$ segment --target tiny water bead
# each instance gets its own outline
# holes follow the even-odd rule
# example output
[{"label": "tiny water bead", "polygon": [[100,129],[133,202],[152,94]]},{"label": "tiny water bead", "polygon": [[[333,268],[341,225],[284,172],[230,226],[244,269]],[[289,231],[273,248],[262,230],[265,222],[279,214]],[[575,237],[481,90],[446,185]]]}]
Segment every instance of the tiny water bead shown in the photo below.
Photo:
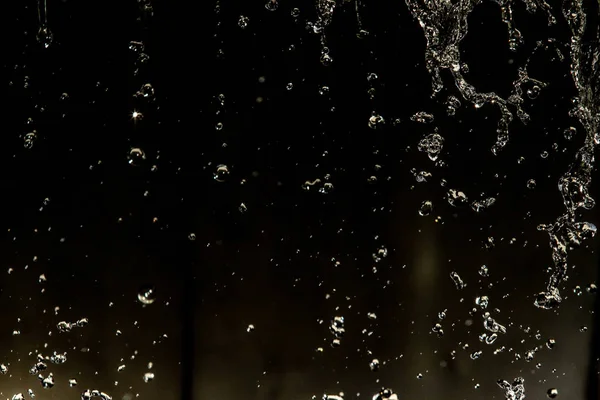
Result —
[{"label": "tiny water bead", "polygon": [[147,383],[153,380],[154,380],[155,374],[151,372],[147,372],[143,375],[143,379],[145,383]]},{"label": "tiny water bead", "polygon": [[330,331],[334,336],[337,339],[341,339],[343,336],[345,332],[344,323],[344,317],[340,316],[335,316],[337,317],[334,317],[330,324]]},{"label": "tiny water bead", "polygon": [[373,359],[369,364],[370,370],[374,372],[379,370],[380,366],[380,363],[378,359]]},{"label": "tiny water bead", "polygon": [[479,275],[483,277],[488,277],[489,275],[489,270],[487,266],[486,265],[482,265],[479,270]]},{"label": "tiny water bead", "polygon": [[[398,400],[398,396],[394,393],[392,389],[386,388],[382,388],[379,392],[372,396],[372,400]],[[335,399],[338,400],[340,399]]]},{"label": "tiny water bead", "polygon": [[253,331],[254,331],[255,328],[253,324],[249,324],[246,330],[249,333]]},{"label": "tiny water bead", "polygon": [[540,86],[536,85],[534,85],[534,86],[527,90],[527,94],[530,99],[534,99],[538,97],[541,92],[541,90]]},{"label": "tiny water bead", "polygon": [[553,399],[557,397],[558,395],[558,390],[555,388],[549,388],[547,392],[547,397],[551,399]]},{"label": "tiny water bead", "polygon": [[244,29],[248,26],[249,20],[249,18],[245,16],[241,15],[238,20],[238,26],[243,29]]},{"label": "tiny water bead", "polygon": [[222,164],[221,164],[219,165],[218,165],[215,172],[213,176],[214,180],[218,182],[225,182],[230,173],[229,169],[226,165]]},{"label": "tiny water bead", "polygon": [[456,287],[456,288],[460,290],[467,286],[467,285],[458,274],[458,273],[454,271],[450,273],[450,276]]},{"label": "tiny water bead", "polygon": [[433,204],[431,201],[427,200],[425,201],[423,201],[420,206],[418,212],[420,216],[429,216],[433,209]]},{"label": "tiny water bead", "polygon": [[265,9],[269,11],[275,11],[277,10],[279,5],[277,0],[269,0],[265,5]]},{"label": "tiny water bead", "polygon": [[24,135],[24,147],[27,149],[31,149],[37,139],[37,133],[35,130]]},{"label": "tiny water bead", "polygon": [[149,83],[145,83],[136,94],[137,97],[140,97],[146,99],[151,99],[154,97],[155,93],[153,86]]},{"label": "tiny water bead", "polygon": [[46,25],[42,25],[39,29],[36,36],[36,40],[41,44],[43,48],[47,49],[50,47],[54,40],[54,35]]},{"label": "tiny water bead", "polygon": [[569,127],[564,130],[563,134],[566,140],[572,140],[575,135],[576,135],[577,131],[578,130],[574,127]]},{"label": "tiny water bead", "polygon": [[154,287],[152,286],[144,286],[146,287],[142,287],[138,293],[137,297],[140,302],[145,305],[149,305],[154,303],[156,299],[156,291]]},{"label": "tiny water bead", "polygon": [[447,200],[450,205],[455,207],[459,207],[464,205],[468,203],[468,198],[464,192],[454,189],[449,189],[447,193]]},{"label": "tiny water bead", "polygon": [[418,144],[418,150],[426,153],[432,162],[437,160],[443,148],[444,138],[440,135],[436,133],[432,133],[425,136]]},{"label": "tiny water bead", "polygon": [[130,149],[128,156],[128,163],[133,166],[138,166],[142,164],[146,158],[146,156],[143,150],[139,148],[135,147],[134,147]]},{"label": "tiny water bead", "polygon": [[533,179],[529,179],[527,182],[527,188],[530,189],[534,189],[536,186],[536,181]]},{"label": "tiny water bead", "polygon": [[372,129],[377,129],[381,127],[385,124],[385,120],[382,116],[377,114],[373,114],[369,119],[368,123],[368,127]]}]

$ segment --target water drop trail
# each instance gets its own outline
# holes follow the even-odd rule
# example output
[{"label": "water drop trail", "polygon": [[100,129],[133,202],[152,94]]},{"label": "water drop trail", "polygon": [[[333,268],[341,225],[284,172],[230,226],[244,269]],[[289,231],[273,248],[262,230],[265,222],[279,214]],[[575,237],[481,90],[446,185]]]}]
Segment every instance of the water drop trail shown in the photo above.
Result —
[{"label": "water drop trail", "polygon": [[588,34],[586,30],[586,16],[582,0],[568,0],[563,3],[563,14],[568,23],[572,34],[570,50],[571,62],[570,66],[571,76],[578,95],[574,100],[570,116],[576,117],[584,128],[585,134],[584,142],[575,155],[575,159],[567,171],[559,179],[558,186],[566,211],[552,223],[539,225],[538,229],[548,232],[552,252],[553,268],[545,291],[536,295],[535,304],[538,308],[550,309],[555,308],[562,301],[558,287],[566,279],[568,251],[581,245],[582,241],[595,236],[597,229],[594,224],[577,220],[576,212],[580,209],[589,210],[595,206],[595,201],[589,194],[595,162],[595,151],[600,142],[600,50],[598,46],[600,39],[600,31],[597,27],[593,42],[584,43],[584,35]]}]

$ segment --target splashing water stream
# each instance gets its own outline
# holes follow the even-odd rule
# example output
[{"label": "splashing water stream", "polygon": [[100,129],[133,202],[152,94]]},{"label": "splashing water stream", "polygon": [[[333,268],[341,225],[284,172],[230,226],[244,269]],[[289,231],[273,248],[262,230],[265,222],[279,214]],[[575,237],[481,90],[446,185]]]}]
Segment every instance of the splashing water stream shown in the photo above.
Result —
[{"label": "splashing water stream", "polygon": [[566,0],[563,5],[563,14],[568,23],[572,33],[570,54],[571,58],[570,71],[578,95],[574,100],[570,115],[577,117],[585,132],[584,143],[577,152],[574,160],[567,172],[560,177],[558,185],[566,211],[552,223],[539,225],[537,229],[546,231],[550,238],[550,244],[554,266],[545,292],[539,293],[534,301],[537,307],[548,309],[556,307],[561,301],[559,286],[565,280],[567,272],[567,256],[569,250],[580,246],[582,241],[595,236],[597,229],[592,223],[578,221],[576,212],[580,209],[591,210],[596,203],[589,193],[595,161],[594,153],[600,141],[600,78],[599,63],[600,51],[597,44],[600,39],[600,31],[596,30],[594,42],[584,44],[584,36],[586,32],[586,16],[581,0]]}]

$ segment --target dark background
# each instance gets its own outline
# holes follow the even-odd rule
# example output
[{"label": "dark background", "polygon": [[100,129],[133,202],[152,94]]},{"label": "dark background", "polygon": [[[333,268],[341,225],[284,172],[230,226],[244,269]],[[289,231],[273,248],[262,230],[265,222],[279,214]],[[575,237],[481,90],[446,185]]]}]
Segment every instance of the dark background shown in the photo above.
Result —
[{"label": "dark background", "polygon": [[[30,1],[5,3],[0,18],[2,56],[3,133],[0,137],[0,170],[3,188],[0,282],[2,311],[0,361],[9,366],[9,374],[0,377],[1,395],[8,397],[32,387],[38,398],[77,398],[86,388],[103,390],[117,399],[231,398],[300,399],[343,392],[347,398],[370,396],[387,386],[404,398],[478,399],[504,397],[495,380],[524,376],[527,398],[542,398],[552,386],[566,399],[598,399],[598,328],[593,326],[598,297],[585,290],[598,277],[597,237],[570,255],[569,279],[562,290],[564,302],[556,312],[534,308],[532,295],[544,289],[551,258],[547,235],[535,229],[564,213],[557,182],[583,142],[584,130],[568,113],[574,92],[567,61],[555,62],[549,51],[536,53],[529,74],[550,84],[536,100],[525,99],[533,121],[526,126],[514,118],[509,144],[499,156],[491,154],[499,111],[490,105],[477,110],[465,101],[454,117],[446,116],[444,102],[448,94],[459,96],[448,74],[444,92],[432,100],[430,77],[424,65],[425,36],[403,2],[362,3],[358,11],[369,36],[359,40],[355,2],[339,2],[325,36],[334,61],[328,68],[320,64],[320,38],[305,27],[317,17],[313,2],[280,0],[277,11],[267,11],[262,1],[221,1],[218,14],[214,2],[152,1],[153,17],[133,1],[92,2],[48,0],[48,20],[55,42],[46,50],[37,43],[37,3]],[[462,60],[469,65],[468,81],[481,91],[494,91],[507,98],[518,71],[538,41],[553,37],[565,45],[571,39],[558,4],[553,4],[558,25],[548,29],[543,13],[528,14],[522,3],[514,3],[515,21],[526,41],[516,53],[509,52],[506,29],[495,2],[478,5],[469,18],[469,33],[461,44]],[[471,317],[475,296],[489,295],[492,315],[509,330],[492,346],[478,341],[483,328],[480,310]],[[29,371],[37,351],[48,357],[54,351],[68,351],[65,365],[49,365],[57,386],[46,391]],[[497,203],[483,212],[451,207],[444,198],[448,188],[463,190],[471,201],[493,195]],[[417,150],[418,140],[435,129],[445,138],[441,168]],[[345,316],[346,333],[339,348],[332,348],[328,325],[335,315]],[[150,61],[134,75],[136,56],[127,49],[131,40],[143,41]],[[302,183],[327,176],[335,188],[328,194],[302,190]],[[88,316],[90,325],[59,335],[55,324]],[[144,307],[135,297],[144,284],[156,287],[157,302]],[[147,104],[131,96],[146,82],[156,89],[156,102]],[[127,162],[131,147],[143,148],[147,159],[135,167]],[[418,110],[435,114],[433,124],[418,124],[409,119]],[[373,131],[366,124],[373,111],[385,117],[385,125]],[[218,164],[227,164],[230,173],[224,183],[212,179]],[[444,336],[440,339],[430,330],[445,309]],[[423,218],[416,212],[424,199],[434,202],[433,214]],[[458,292],[448,274],[457,270],[468,286]],[[377,73],[374,98],[369,100],[367,73]],[[38,137],[31,149],[24,148],[24,135],[35,129]],[[429,182],[418,183],[410,170],[431,172]],[[141,380],[149,362],[153,362],[154,382]],[[578,134],[569,142],[562,133],[568,126],[577,126]],[[539,347],[533,362],[514,356]],[[372,254],[386,247],[388,256],[376,263]],[[382,363],[378,373],[368,370],[373,357]],[[581,218],[597,223],[596,208]],[[237,24],[241,14],[250,18],[244,30]],[[550,336],[558,341],[554,350],[543,345]],[[491,275],[484,279],[477,272],[484,263]],[[493,236],[496,246],[487,250],[483,243]],[[78,388],[68,388],[68,378],[78,378]],[[144,119],[132,120],[133,109],[143,113]],[[468,356],[476,350],[484,351],[477,361]],[[530,178],[538,182],[534,190],[525,185]],[[301,9],[298,19],[290,16],[293,7]],[[581,296],[572,294],[576,284],[584,290]],[[322,85],[330,88],[328,95],[319,95]],[[592,3],[589,20],[598,19]],[[225,106],[219,106],[218,95],[225,95]]]}]

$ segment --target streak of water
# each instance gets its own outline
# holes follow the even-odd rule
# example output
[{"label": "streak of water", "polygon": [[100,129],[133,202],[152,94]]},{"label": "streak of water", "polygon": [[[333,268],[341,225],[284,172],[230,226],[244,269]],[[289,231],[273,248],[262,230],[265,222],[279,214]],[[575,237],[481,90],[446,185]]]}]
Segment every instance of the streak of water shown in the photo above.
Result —
[{"label": "streak of water", "polygon": [[541,308],[550,309],[559,305],[561,301],[559,286],[565,280],[567,271],[567,256],[569,250],[580,246],[583,240],[595,236],[597,230],[595,225],[577,220],[576,211],[580,209],[588,210],[594,207],[595,201],[589,194],[595,162],[594,153],[600,141],[600,50],[597,45],[600,40],[600,30],[596,30],[594,40],[584,44],[584,35],[589,34],[586,30],[586,14],[581,0],[566,0],[563,5],[563,14],[572,32],[570,51],[571,62],[570,69],[572,78],[578,95],[574,100],[570,115],[577,118],[585,131],[584,141],[568,170],[559,178],[558,187],[563,199],[565,210],[553,223],[540,225],[537,229],[546,231],[549,235],[554,267],[547,285],[546,291],[538,294],[535,300],[535,305]]},{"label": "streak of water", "polygon": [[47,0],[38,0],[38,15],[39,27],[37,35],[37,41],[45,48],[49,48],[53,41],[53,34],[50,30],[48,26],[47,9]]}]

